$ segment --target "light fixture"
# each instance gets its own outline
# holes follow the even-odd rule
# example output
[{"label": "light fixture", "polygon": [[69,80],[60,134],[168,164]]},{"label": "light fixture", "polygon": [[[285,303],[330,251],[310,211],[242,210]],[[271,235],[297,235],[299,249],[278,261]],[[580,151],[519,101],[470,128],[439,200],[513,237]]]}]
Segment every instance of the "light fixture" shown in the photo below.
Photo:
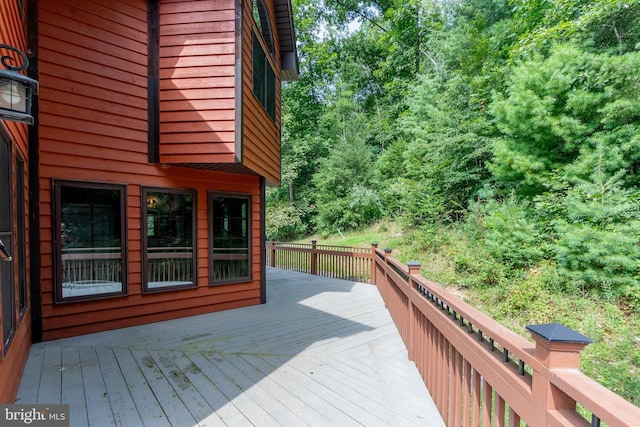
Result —
[{"label": "light fixture", "polygon": [[0,48],[7,49],[17,54],[22,61],[22,65],[18,66],[13,66],[9,63],[16,60],[11,56],[5,55],[0,58],[0,61],[6,70],[0,69],[0,119],[3,119],[31,124],[35,122],[31,114],[32,96],[38,93],[38,82],[18,72],[28,68],[29,62],[27,55],[23,52],[14,47],[3,44],[0,44]]},{"label": "light fixture", "polygon": [[147,197],[147,208],[150,209],[155,209],[159,207],[161,202],[159,197],[156,195],[152,194],[148,194]]}]

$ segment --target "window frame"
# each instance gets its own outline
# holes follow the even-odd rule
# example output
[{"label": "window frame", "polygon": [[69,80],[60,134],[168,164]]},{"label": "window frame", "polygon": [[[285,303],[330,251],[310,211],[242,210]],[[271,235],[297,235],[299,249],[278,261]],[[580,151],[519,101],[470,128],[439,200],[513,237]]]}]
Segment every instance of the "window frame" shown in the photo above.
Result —
[{"label": "window frame", "polygon": [[[276,119],[276,92],[277,82],[275,70],[269,58],[264,49],[263,42],[260,37],[256,33],[256,31],[252,31],[252,93],[269,118],[275,123]],[[256,55],[260,55],[260,59],[262,59],[262,70],[258,69],[257,59]],[[257,75],[263,83],[260,91],[256,85]]]},{"label": "window frame", "polygon": [[[193,189],[176,189],[156,187],[142,187],[141,196],[141,223],[142,245],[141,249],[142,255],[142,293],[147,294],[186,289],[193,289],[198,288],[198,278],[197,233],[198,229],[197,222],[197,190]],[[149,192],[189,195],[192,195],[192,213],[191,217],[192,225],[192,269],[193,275],[191,284],[167,286],[151,288],[148,286],[149,278],[148,251],[148,208],[147,201]]]},{"label": "window frame", "polygon": [[18,153],[16,160],[16,196],[17,204],[16,208],[17,220],[17,229],[24,231],[17,236],[17,243],[18,287],[18,307],[20,319],[24,316],[28,310],[29,306],[29,301],[27,261],[27,247],[26,232],[27,228],[26,209],[27,209],[26,202],[25,185],[27,177],[26,172],[26,163],[22,155]]},{"label": "window frame", "polygon": [[[4,274],[4,271],[8,270],[8,283],[2,283],[0,290],[2,298],[0,309],[0,317],[2,325],[2,332],[0,338],[0,361],[4,358],[8,352],[14,339],[18,324],[18,319],[16,315],[16,281],[15,262],[0,260],[0,275]],[[0,144],[6,145],[6,155],[8,198],[8,203],[3,207],[7,210],[8,216],[8,231],[0,226],[0,237],[11,255],[15,257],[14,250],[14,243],[16,235],[14,224],[15,207],[14,198],[14,147],[13,140],[4,126],[0,124]],[[10,318],[5,318],[5,308],[9,308],[9,312]],[[6,166],[0,163],[0,173],[5,173],[3,166]],[[0,276],[0,282],[2,282],[2,277]],[[9,330],[5,330],[8,326]],[[11,307],[4,307],[8,305]]]},{"label": "window frame", "polygon": [[[252,60],[252,93],[272,122],[276,123],[277,97],[277,76],[275,62],[275,51],[274,28],[267,8],[262,0],[252,0],[252,39],[251,46],[252,52],[251,56]],[[260,17],[260,26],[253,16],[253,8],[258,7],[258,13]],[[255,85],[258,80],[262,82],[261,88]],[[256,66],[258,62],[261,62],[261,70]],[[266,22],[262,22],[264,17]],[[268,34],[263,34],[266,30]]]},{"label": "window frame", "polygon": [[[53,281],[55,304],[83,301],[100,300],[128,295],[128,266],[127,233],[128,229],[127,222],[127,184],[65,180],[53,180],[53,208],[54,220],[53,229],[54,233],[53,240],[55,257],[54,262],[54,276]],[[63,187],[69,187],[99,190],[118,190],[120,195],[120,225],[121,253],[120,259],[121,265],[121,279],[122,289],[116,292],[100,293],[94,294],[64,297],[62,290],[63,276],[62,255],[63,243],[61,238],[62,234],[62,207],[61,192]]]},{"label": "window frame", "polygon": [[[245,283],[253,281],[252,261],[253,257],[253,247],[252,243],[253,235],[252,227],[253,223],[252,207],[253,199],[251,194],[213,191],[208,191],[207,207],[208,211],[208,225],[209,229],[208,236],[208,248],[209,286],[214,286],[238,283]],[[228,198],[245,200],[247,204],[247,215],[246,224],[247,234],[246,238],[247,244],[247,276],[229,278],[231,279],[214,280],[213,275],[213,265],[215,260],[213,255],[214,245],[213,247],[214,235],[214,213],[213,204],[214,198]]]},{"label": "window frame", "polygon": [[[263,42],[273,60],[275,61],[274,30],[268,10],[265,5],[263,0],[252,0],[252,17],[256,28],[258,29]],[[255,7],[260,19],[260,23],[257,22],[255,18]]]}]

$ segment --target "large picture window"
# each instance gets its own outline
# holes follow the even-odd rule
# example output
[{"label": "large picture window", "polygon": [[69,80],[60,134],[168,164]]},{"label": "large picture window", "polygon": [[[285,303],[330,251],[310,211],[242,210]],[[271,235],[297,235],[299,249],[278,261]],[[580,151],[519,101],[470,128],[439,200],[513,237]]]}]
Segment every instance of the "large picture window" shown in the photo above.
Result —
[{"label": "large picture window", "polygon": [[216,193],[209,193],[210,235],[210,280],[211,284],[247,281],[251,279],[250,259],[251,225],[251,197],[247,195],[232,195]]},{"label": "large picture window", "polygon": [[125,206],[125,187],[121,185],[57,181],[54,186],[55,196],[57,274],[56,287],[57,300],[61,301],[102,297],[126,294],[127,263],[124,245],[126,241]]},{"label": "large picture window", "polygon": [[196,250],[195,246],[196,238],[196,191],[153,189],[143,189],[143,214],[144,250],[143,254],[144,276],[143,283],[145,292],[168,290],[198,286],[195,278],[196,266]]}]

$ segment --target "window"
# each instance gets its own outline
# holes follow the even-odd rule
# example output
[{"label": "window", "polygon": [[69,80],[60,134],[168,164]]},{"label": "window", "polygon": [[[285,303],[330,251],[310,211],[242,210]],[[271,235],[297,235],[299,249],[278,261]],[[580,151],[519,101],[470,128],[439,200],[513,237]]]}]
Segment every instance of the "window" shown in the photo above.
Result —
[{"label": "window", "polygon": [[27,251],[26,246],[26,228],[25,207],[26,203],[25,194],[25,161],[20,157],[17,159],[16,176],[17,204],[16,208],[17,218],[17,229],[21,231],[17,237],[18,251],[17,255],[18,275],[18,290],[19,314],[24,314],[27,308],[27,270],[26,255]]},{"label": "window", "polygon": [[[13,229],[12,224],[13,212],[11,176],[12,170],[12,155],[10,142],[0,135],[0,239],[5,246],[9,254],[13,256]],[[2,261],[3,257],[0,256],[0,286],[1,298],[2,348],[6,351],[13,335],[16,324],[14,299],[15,293],[14,288],[13,261]]]},{"label": "window", "polygon": [[214,284],[247,281],[251,280],[250,260],[251,224],[250,208],[251,204],[251,197],[247,195],[234,195],[214,193],[209,193],[210,237],[210,283]]},{"label": "window", "polygon": [[[260,35],[253,32],[252,48],[253,72],[253,93],[265,110],[271,119],[275,122],[276,92],[276,83],[275,74],[269,58],[275,60],[275,56],[273,34],[271,22],[267,11],[262,0],[253,0],[253,17]],[[264,50],[263,43],[269,53],[269,56]]]},{"label": "window", "polygon": [[259,30],[271,56],[275,59],[275,55],[271,22],[269,18],[268,12],[262,0],[254,0],[252,14],[257,27]]},{"label": "window", "polygon": [[145,251],[143,253],[143,288],[145,292],[159,291],[192,287],[197,287],[195,276],[197,259],[195,246],[196,238],[196,191],[149,189],[144,188],[142,193],[143,201],[143,234]]},{"label": "window", "polygon": [[57,301],[98,298],[126,294],[126,281],[127,275],[126,252],[123,247],[126,241],[125,210],[125,187],[121,185],[56,181],[55,186],[55,223],[57,238],[55,239],[57,263],[56,278],[56,293]]},{"label": "window", "polygon": [[271,119],[275,121],[275,85],[276,87],[275,75],[270,63],[266,56],[258,37],[254,32],[253,37],[253,93],[265,110]]}]

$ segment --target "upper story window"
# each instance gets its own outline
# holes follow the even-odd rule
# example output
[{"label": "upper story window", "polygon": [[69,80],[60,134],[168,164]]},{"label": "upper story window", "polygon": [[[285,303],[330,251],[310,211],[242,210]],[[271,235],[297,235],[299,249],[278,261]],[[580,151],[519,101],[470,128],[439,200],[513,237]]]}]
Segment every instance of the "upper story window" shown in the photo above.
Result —
[{"label": "upper story window", "polygon": [[[276,82],[275,73],[269,55],[273,60],[275,56],[274,50],[272,26],[266,9],[262,0],[253,0],[253,16],[257,27],[260,31],[260,35],[253,32],[252,42],[253,78],[253,94],[263,107],[271,119],[275,121],[276,101]],[[267,54],[265,50],[265,46],[269,53]]]},{"label": "upper story window", "polygon": [[272,27],[267,10],[262,0],[253,0],[253,17],[257,27],[259,29],[263,39],[272,58],[275,58],[273,35]]}]

